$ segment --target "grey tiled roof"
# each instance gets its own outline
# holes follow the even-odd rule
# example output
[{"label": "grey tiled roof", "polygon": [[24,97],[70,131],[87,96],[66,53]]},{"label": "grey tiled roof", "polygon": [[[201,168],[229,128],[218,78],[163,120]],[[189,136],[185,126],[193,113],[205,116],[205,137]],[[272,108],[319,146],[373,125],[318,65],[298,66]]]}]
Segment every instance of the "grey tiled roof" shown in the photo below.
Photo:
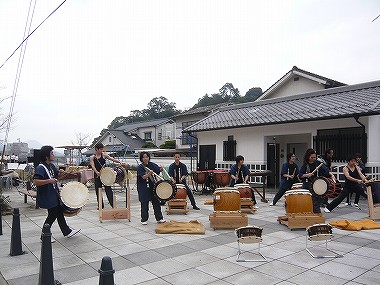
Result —
[{"label": "grey tiled roof", "polygon": [[146,121],[137,122],[133,123],[126,124],[115,129],[117,130],[121,130],[126,132],[131,131],[138,130],[139,128],[148,127],[158,126],[163,124],[171,122],[171,119],[169,118],[165,118],[161,119],[158,119]]},{"label": "grey tiled roof", "polygon": [[288,123],[292,122],[311,121],[337,118],[352,117],[355,115],[366,116],[373,114],[380,114],[380,81],[376,81],[366,83],[327,89],[319,91],[291,96],[283,98],[265,100],[225,107],[192,125],[186,128],[183,132],[195,132],[229,128]]},{"label": "grey tiled roof", "polygon": [[216,109],[226,106],[231,105],[233,104],[228,102],[224,102],[218,104],[206,106],[199,107],[185,111],[173,117],[174,118],[190,115],[195,114],[199,114],[204,113],[208,114],[212,112],[218,110]]}]

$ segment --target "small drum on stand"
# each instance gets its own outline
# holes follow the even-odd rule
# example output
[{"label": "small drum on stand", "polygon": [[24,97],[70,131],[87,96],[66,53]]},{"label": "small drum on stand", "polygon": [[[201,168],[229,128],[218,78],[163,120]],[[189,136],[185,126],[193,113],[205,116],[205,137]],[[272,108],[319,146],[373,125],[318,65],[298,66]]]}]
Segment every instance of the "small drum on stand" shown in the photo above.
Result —
[{"label": "small drum on stand", "polygon": [[254,237],[261,240],[262,238],[262,233],[263,229],[259,227],[255,226],[247,226],[245,227],[241,227],[236,229],[235,231],[237,235],[238,238],[243,238]]},{"label": "small drum on stand", "polygon": [[176,184],[176,193],[173,199],[177,199],[186,200],[187,198],[187,190],[185,185],[183,184]]},{"label": "small drum on stand", "polygon": [[322,240],[331,239],[332,237],[332,226],[328,224],[316,224],[306,228],[306,231],[308,235],[309,240]]},{"label": "small drum on stand", "polygon": [[199,171],[195,171],[193,172],[192,173],[192,177],[195,183],[198,184],[204,184],[206,182],[206,178],[208,174],[207,172]]},{"label": "small drum on stand", "polygon": [[322,196],[326,193],[329,188],[330,182],[327,178],[323,177],[316,177],[312,183],[312,191],[317,195]]},{"label": "small drum on stand", "polygon": [[241,204],[240,201],[240,194],[238,190],[237,190],[233,187],[226,187],[224,188],[217,188],[215,192],[213,193],[213,197],[214,211],[240,211]]},{"label": "small drum on stand", "polygon": [[103,167],[100,173],[100,178],[102,182],[105,186],[111,186],[115,184],[115,183],[122,184],[126,178],[126,172],[124,168],[120,166],[117,166],[113,168],[109,167]]},{"label": "small drum on stand", "polygon": [[163,203],[168,201],[174,198],[177,192],[176,185],[169,180],[161,180],[157,182],[156,182],[154,186],[153,193],[158,200]]},{"label": "small drum on stand", "polygon": [[62,203],[62,208],[63,206],[65,216],[73,216],[78,214],[82,207],[86,204],[89,197],[89,191],[87,187],[83,184],[75,181],[71,181],[66,183],[65,184],[60,191],[60,199]]},{"label": "small drum on stand", "polygon": [[286,192],[285,195],[285,203],[286,213],[313,213],[312,194],[307,190],[302,189],[304,190],[291,190]]},{"label": "small drum on stand", "polygon": [[240,194],[240,198],[247,198],[252,199],[252,191],[250,186],[248,185],[250,184],[245,184],[241,183],[243,184],[235,184],[234,188],[235,187],[238,190]]},{"label": "small drum on stand", "polygon": [[213,175],[214,184],[217,186],[222,187],[229,185],[231,177],[231,174],[227,172],[214,172]]}]

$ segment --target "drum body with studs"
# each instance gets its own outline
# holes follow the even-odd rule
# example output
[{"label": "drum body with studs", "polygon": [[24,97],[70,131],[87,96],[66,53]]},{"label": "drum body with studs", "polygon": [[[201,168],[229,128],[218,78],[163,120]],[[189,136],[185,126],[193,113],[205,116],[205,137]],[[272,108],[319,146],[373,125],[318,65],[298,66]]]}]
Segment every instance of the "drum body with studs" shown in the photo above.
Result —
[{"label": "drum body with studs", "polygon": [[60,191],[60,199],[62,203],[62,208],[63,206],[65,216],[73,216],[79,213],[82,207],[87,203],[89,196],[89,191],[87,187],[83,184],[75,181],[71,181],[64,184],[64,185]]},{"label": "drum body with studs", "polygon": [[187,190],[185,185],[183,184],[176,184],[176,193],[173,199],[178,199],[176,200],[180,199],[185,200],[187,199]]},{"label": "drum body with studs", "polygon": [[240,194],[238,190],[235,189],[237,188],[231,187],[225,187],[223,188],[217,188],[215,192],[213,193],[213,197],[214,211],[228,211],[226,212],[235,211],[240,211],[241,204],[240,199]]}]

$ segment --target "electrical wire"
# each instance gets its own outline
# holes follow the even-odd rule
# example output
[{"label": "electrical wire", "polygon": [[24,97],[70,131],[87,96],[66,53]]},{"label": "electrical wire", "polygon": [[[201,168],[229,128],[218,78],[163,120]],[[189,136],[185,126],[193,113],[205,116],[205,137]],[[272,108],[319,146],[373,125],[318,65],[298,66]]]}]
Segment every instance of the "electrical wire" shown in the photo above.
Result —
[{"label": "electrical wire", "polygon": [[35,29],[26,37],[24,39],[20,44],[12,53],[4,62],[0,67],[0,70],[5,64],[15,53],[23,44],[24,42],[28,40],[28,39],[43,23],[59,9],[67,0],[64,0],[61,4],[50,13]]}]

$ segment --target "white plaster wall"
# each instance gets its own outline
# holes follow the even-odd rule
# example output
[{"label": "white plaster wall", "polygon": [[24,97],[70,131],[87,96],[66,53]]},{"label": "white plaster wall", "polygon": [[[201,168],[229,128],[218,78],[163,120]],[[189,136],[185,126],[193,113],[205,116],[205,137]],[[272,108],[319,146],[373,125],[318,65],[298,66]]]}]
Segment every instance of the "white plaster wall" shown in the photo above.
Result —
[{"label": "white plaster wall", "polygon": [[[325,89],[324,85],[318,83],[314,81],[297,75],[295,76],[293,75],[290,79],[277,90],[273,93],[272,93],[270,97],[266,98],[266,99],[273,98],[280,98],[298,94],[321,90]],[[299,79],[298,81],[294,81],[294,77],[298,77]]]},{"label": "white plaster wall", "polygon": [[367,129],[368,137],[368,159],[367,166],[376,165],[380,165],[380,115],[375,115],[377,116],[372,116],[368,118],[368,125]]},{"label": "white plaster wall", "polygon": [[[198,132],[198,141],[199,145],[216,145],[216,163],[223,163],[223,141],[227,140],[228,136],[233,135],[237,143],[237,154],[244,155],[246,163],[266,163],[266,152],[267,143],[273,143],[273,137],[276,137],[276,143],[280,143],[280,149],[283,148],[286,156],[286,143],[307,143],[310,148],[313,142],[313,136],[317,135],[317,130],[327,129],[357,127],[361,126],[352,118],[339,119],[308,122],[292,123],[284,124],[230,129],[202,132]],[[376,137],[371,139],[372,147],[368,152],[369,157],[379,157],[378,152],[380,137],[378,127],[377,131],[373,129],[380,124],[379,116],[372,122],[372,128],[368,130],[368,119],[362,117],[360,120],[366,127],[367,132],[377,133]],[[377,150],[374,143],[377,139]]]}]

